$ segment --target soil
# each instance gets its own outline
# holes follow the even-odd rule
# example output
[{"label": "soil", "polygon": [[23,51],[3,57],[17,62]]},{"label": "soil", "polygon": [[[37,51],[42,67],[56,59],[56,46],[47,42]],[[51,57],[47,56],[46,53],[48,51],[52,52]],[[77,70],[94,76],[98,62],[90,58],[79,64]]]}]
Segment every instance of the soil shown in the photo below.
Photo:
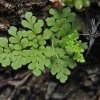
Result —
[{"label": "soil", "polygon": [[[53,76],[51,75],[48,69],[45,70],[41,76],[37,77],[33,75],[30,71],[28,71],[26,67],[24,67],[16,71],[11,68],[10,66],[6,68],[0,67],[0,100],[100,100],[100,37],[98,36],[97,36],[89,51],[88,55],[85,57],[86,61],[86,62],[82,64],[78,63],[77,67],[71,71],[72,73],[69,77],[68,81],[66,83],[62,84]],[[39,18],[45,19],[48,15],[48,12],[51,7],[54,7],[53,3],[52,3],[47,0],[1,0],[0,3],[0,36],[8,36],[7,29],[12,25],[17,27],[21,27],[20,23],[23,16],[26,11],[30,11],[34,13],[33,14]],[[89,8],[84,9],[83,11],[78,11],[74,9],[76,8],[72,8],[72,12],[73,10],[81,20],[77,19],[81,22],[83,30],[81,32],[83,33],[87,31],[87,23],[85,22],[91,22],[92,18],[96,20],[96,23],[100,21],[100,1],[96,1],[96,2],[92,4]],[[89,41],[84,36],[80,36],[83,41],[87,41],[89,44]],[[100,31],[100,26],[99,24],[97,28],[98,34]],[[86,51],[84,55],[85,55],[87,51]]]}]

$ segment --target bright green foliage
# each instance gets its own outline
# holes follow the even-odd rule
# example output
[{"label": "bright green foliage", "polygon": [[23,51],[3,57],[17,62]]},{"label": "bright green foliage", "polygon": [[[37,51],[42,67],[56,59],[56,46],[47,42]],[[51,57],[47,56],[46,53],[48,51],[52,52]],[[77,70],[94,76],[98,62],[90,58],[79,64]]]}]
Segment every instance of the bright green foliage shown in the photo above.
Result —
[{"label": "bright green foliage", "polygon": [[38,20],[36,23],[36,17],[31,15],[33,14],[30,12],[26,12],[25,16],[26,20],[22,20],[22,23],[21,24],[26,28],[28,28],[32,30],[34,34],[37,34],[42,32],[42,28],[41,28],[44,24],[43,20]]},{"label": "bright green foliage", "polygon": [[[69,35],[68,34],[68,39],[66,43],[66,49],[67,53],[71,56],[73,56],[73,60],[76,60],[78,62],[82,62],[80,63],[85,62],[84,58],[82,53],[84,52],[84,48],[82,46],[81,48],[82,42],[81,40],[77,40],[79,39],[79,35],[77,31],[75,29],[74,33],[73,33]],[[85,47],[87,47],[87,44],[84,43]],[[72,48],[73,48],[73,49],[72,50]]]},{"label": "bright green foliage", "polygon": [[[64,83],[67,79],[68,78],[67,76],[71,74],[71,73],[68,68],[69,66],[71,69],[76,68],[74,67],[78,64],[74,61],[76,60],[78,62],[83,62],[85,61],[83,56],[82,54],[87,47],[87,46],[84,42],[83,45],[84,43],[84,48],[80,47],[77,46],[81,45],[81,40],[78,41],[79,37],[79,35],[77,31],[73,31],[76,30],[80,30],[81,28],[79,23],[77,22],[76,22],[75,18],[76,14],[75,13],[71,13],[71,12],[70,8],[65,8],[62,10],[58,11],[55,9],[50,9],[50,11],[49,11],[52,16],[53,14],[53,16],[46,19],[47,25],[51,27],[50,29],[53,33],[54,34],[52,38],[52,47],[56,55],[51,60],[51,65],[49,67],[51,70],[52,75],[56,75],[56,78],[60,80],[60,82]],[[67,50],[67,46],[69,47]],[[74,56],[71,54],[75,54]],[[74,51],[73,48],[73,46],[74,47]],[[75,45],[75,48],[74,46]]]},{"label": "bright green foliage", "polygon": [[[10,64],[12,68],[16,70],[24,65],[27,65],[29,70],[32,70],[33,74],[34,74],[37,76],[41,75],[42,72],[45,68],[46,67],[50,69],[52,74],[52,75],[56,75],[56,78],[60,80],[60,82],[64,83],[68,79],[68,75],[72,74],[71,73],[69,69],[69,68],[73,69],[77,64],[76,61],[79,62],[84,62],[84,58],[82,54],[86,48],[86,46],[81,40],[77,40],[79,39],[79,35],[77,31],[73,31],[75,30],[79,30],[80,28],[80,26],[78,22],[76,22],[75,17],[76,16],[74,12],[73,14],[70,9],[71,8],[65,8],[63,9],[58,11],[55,9],[50,9],[50,12],[49,12],[52,16],[47,18],[46,20],[47,26],[48,28],[43,29],[44,21],[40,19],[38,21],[36,18],[31,12],[26,12],[25,17],[25,18],[21,23],[22,25],[25,29],[21,31],[18,31],[16,27],[12,26],[10,28],[7,32],[11,35],[8,39],[4,37],[0,37],[0,62],[3,67],[10,66]],[[82,44],[83,46],[85,48],[82,48]]]},{"label": "bright green foliage", "polygon": [[76,29],[76,30],[80,30],[81,28],[78,22],[77,23],[75,19],[76,15],[75,13],[71,13],[71,9],[69,8],[64,8],[63,10],[57,11],[56,9],[52,9],[52,7],[49,12],[51,12],[49,13],[53,15],[54,16],[46,19],[48,27],[49,26],[51,26],[51,31],[56,32],[57,32],[56,35],[57,39],[58,38],[64,37],[67,33],[67,35],[72,32]]}]

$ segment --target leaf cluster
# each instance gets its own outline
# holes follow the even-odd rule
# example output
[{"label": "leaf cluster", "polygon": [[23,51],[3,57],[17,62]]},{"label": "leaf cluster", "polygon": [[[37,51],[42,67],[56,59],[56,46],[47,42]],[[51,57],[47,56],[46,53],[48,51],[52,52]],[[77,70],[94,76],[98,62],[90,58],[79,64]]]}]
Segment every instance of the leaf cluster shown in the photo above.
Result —
[{"label": "leaf cluster", "polygon": [[[87,45],[87,43],[82,43],[82,41],[77,39],[79,39],[79,34],[75,29],[74,32],[69,35],[68,36],[65,48],[66,48],[67,54],[71,56],[72,58],[73,56],[73,60],[77,60],[75,61],[80,62],[82,63],[85,62],[83,54],[84,50],[88,48]],[[83,45],[85,46],[82,46]],[[73,48],[73,49],[72,50],[72,48]]]},{"label": "leaf cluster", "polygon": [[[58,11],[59,10],[53,9],[51,8],[49,12],[51,15],[51,17],[46,18],[47,28],[43,29],[44,23],[44,21],[40,19],[36,20],[38,19],[30,12],[26,12],[25,15],[25,19],[22,20],[21,23],[24,28],[24,30],[18,31],[16,27],[12,26],[10,28],[8,31],[8,33],[12,36],[8,37],[10,38],[0,37],[0,62],[3,67],[10,66],[14,69],[16,70],[24,65],[27,65],[29,70],[32,70],[33,74],[34,74],[37,76],[41,75],[42,72],[45,68],[46,67],[50,69],[52,74],[52,75],[56,75],[56,78],[60,80],[60,82],[64,83],[68,79],[68,75],[72,74],[71,73],[69,69],[69,67],[73,69],[77,64],[76,61],[79,62],[83,62],[84,60],[84,58],[82,54],[84,52],[84,48],[81,47],[82,41],[78,41],[79,37],[79,35],[77,31],[73,31],[76,30],[80,30],[80,25],[75,19],[75,13],[71,12],[70,8],[67,7]],[[80,55],[82,55],[82,60],[80,60]],[[77,55],[78,53],[79,51],[79,55]]]}]

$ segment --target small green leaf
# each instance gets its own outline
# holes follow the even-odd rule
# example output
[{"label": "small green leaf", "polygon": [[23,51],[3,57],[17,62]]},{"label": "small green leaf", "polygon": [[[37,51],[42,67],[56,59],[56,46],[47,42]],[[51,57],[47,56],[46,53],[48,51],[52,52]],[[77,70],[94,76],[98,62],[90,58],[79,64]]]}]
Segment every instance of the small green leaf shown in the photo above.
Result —
[{"label": "small green leaf", "polygon": [[28,39],[30,40],[32,40],[37,37],[36,36],[32,31],[27,31]]},{"label": "small green leaf", "polygon": [[8,42],[7,38],[1,37],[0,38],[0,46],[3,47],[8,48]]},{"label": "small green leaf", "polygon": [[[22,32],[22,36],[24,37],[28,37],[28,31],[22,30],[24,31],[20,31]],[[29,29],[29,31],[30,31],[30,30]]]},{"label": "small green leaf", "polygon": [[75,20],[76,14],[74,13],[69,13],[67,18],[67,22],[74,22]]},{"label": "small green leaf", "polygon": [[44,23],[42,19],[41,20],[40,18],[37,22],[40,28],[41,27],[45,24]]},{"label": "small green leaf", "polygon": [[40,42],[39,40],[39,45],[43,46],[47,43],[46,42],[45,40],[41,40]]},{"label": "small green leaf", "polygon": [[33,12],[26,12],[25,14],[25,18],[29,21],[31,18],[33,14],[31,13]]},{"label": "small green leaf", "polygon": [[44,24],[43,20],[38,20],[38,22],[34,24],[34,30],[35,34],[41,33],[42,32],[42,28],[41,28]]},{"label": "small green leaf", "polygon": [[81,43],[80,47],[84,49],[88,49],[88,47],[87,42],[82,42],[84,43]]},{"label": "small green leaf", "polygon": [[14,45],[13,44],[9,44],[9,49],[12,51],[14,49]]},{"label": "small green leaf", "polygon": [[46,68],[47,67],[51,65],[51,61],[48,59],[46,59],[45,64]]},{"label": "small green leaf", "polygon": [[28,69],[33,70],[35,67],[34,63],[30,63],[28,66]]},{"label": "small green leaf", "polygon": [[12,25],[8,31],[9,34],[13,36],[16,36],[17,28],[13,26]]},{"label": "small green leaf", "polygon": [[36,21],[36,17],[34,16],[33,15],[30,21],[30,22],[33,26]]},{"label": "small green leaf", "polygon": [[71,24],[65,21],[66,22],[62,24],[64,25],[62,26],[65,30],[65,34],[68,34],[69,33],[71,28]]},{"label": "small green leaf", "polygon": [[68,15],[71,11],[72,10],[68,7],[63,9],[61,14],[62,18],[69,16]]},{"label": "small green leaf", "polygon": [[18,31],[16,37],[19,41],[22,37],[22,31]]},{"label": "small green leaf", "polygon": [[40,46],[39,50],[43,52],[43,53],[46,57],[50,57],[56,54],[54,52],[53,50],[50,46],[46,46],[46,49],[44,46]]},{"label": "small green leaf", "polygon": [[21,41],[21,45],[23,49],[24,48],[28,47],[28,39],[27,38],[23,38]]},{"label": "small green leaf", "polygon": [[38,69],[34,69],[33,71],[33,75],[34,73],[36,77],[37,76],[41,75],[41,71]]},{"label": "small green leaf", "polygon": [[44,65],[41,64],[39,68],[40,70],[44,70],[45,69]]},{"label": "small green leaf", "polygon": [[0,64],[2,62],[3,58],[3,54],[0,54]]},{"label": "small green leaf", "polygon": [[17,55],[16,57],[13,53],[10,57],[10,59],[12,62],[16,60],[17,59]]},{"label": "small green leaf", "polygon": [[37,38],[40,46],[41,44],[42,46],[46,44],[46,42],[42,37],[41,35],[38,35]]},{"label": "small green leaf", "polygon": [[0,54],[4,53],[3,52],[3,48],[1,46],[0,48]]},{"label": "small green leaf", "polygon": [[16,70],[20,68],[21,68],[22,64],[21,66],[21,63],[16,60],[17,61],[13,61],[11,64],[11,66],[12,66],[14,70]]},{"label": "small green leaf", "polygon": [[28,50],[24,50],[21,52],[22,56],[27,57],[29,56],[29,51]]},{"label": "small green leaf", "polygon": [[[66,53],[64,50],[65,49],[59,48],[55,48],[55,53],[61,58],[63,58]],[[67,56],[66,57],[67,59]]]},{"label": "small green leaf", "polygon": [[30,41],[30,44],[34,44],[32,45],[34,48],[38,48],[39,45],[38,44],[37,39],[32,40],[34,41]]},{"label": "small green leaf", "polygon": [[76,65],[77,65],[75,61],[71,59],[70,58],[67,62],[68,66],[72,69],[76,67]]},{"label": "small green leaf", "polygon": [[21,54],[21,51],[15,51],[15,49],[12,53],[14,54],[12,55],[17,55],[17,56]]},{"label": "small green leaf", "polygon": [[48,26],[55,26],[56,24],[55,19],[53,18],[47,18],[46,21]]},{"label": "small green leaf", "polygon": [[61,75],[58,73],[56,76],[57,79],[60,79]]},{"label": "small green leaf", "polygon": [[56,68],[52,68],[51,70],[51,74],[54,75],[57,73],[56,70]]},{"label": "small green leaf", "polygon": [[61,83],[65,83],[68,78],[68,76],[66,76],[62,71],[60,72],[56,75],[56,78],[60,80]]},{"label": "small green leaf", "polygon": [[50,39],[51,38],[53,34],[50,30],[46,29],[45,28],[43,35],[43,39]]},{"label": "small green leaf", "polygon": [[9,58],[4,58],[6,59],[3,59],[1,63],[3,67],[6,67],[10,65],[10,61]]},{"label": "small green leaf", "polygon": [[7,58],[8,54],[7,53],[3,53],[2,56],[3,59]]},{"label": "small green leaf", "polygon": [[63,37],[66,33],[64,28],[63,27],[61,28],[60,29],[57,35],[57,38]]},{"label": "small green leaf", "polygon": [[61,83],[65,83],[68,78],[69,77],[63,74],[60,80]]},{"label": "small green leaf", "polygon": [[31,61],[30,57],[24,57],[21,62],[22,62],[22,65],[26,65],[31,62]]},{"label": "small green leaf", "polygon": [[15,44],[14,47],[15,50],[21,50],[22,48],[19,44]]},{"label": "small green leaf", "polygon": [[55,9],[51,8],[49,11],[50,14],[54,16],[55,19],[60,19],[59,12]]},{"label": "small green leaf", "polygon": [[70,75],[72,73],[68,70],[70,69],[64,68],[62,69],[65,75]]},{"label": "small green leaf", "polygon": [[10,37],[9,40],[11,43],[18,43],[20,41],[18,39],[14,37]]},{"label": "small green leaf", "polygon": [[22,20],[22,22],[21,23],[23,27],[31,29],[33,27],[29,24],[31,23],[29,23],[25,20]]},{"label": "small green leaf", "polygon": [[4,49],[5,54],[6,53],[9,53],[10,51],[10,49],[8,48],[6,49]]}]

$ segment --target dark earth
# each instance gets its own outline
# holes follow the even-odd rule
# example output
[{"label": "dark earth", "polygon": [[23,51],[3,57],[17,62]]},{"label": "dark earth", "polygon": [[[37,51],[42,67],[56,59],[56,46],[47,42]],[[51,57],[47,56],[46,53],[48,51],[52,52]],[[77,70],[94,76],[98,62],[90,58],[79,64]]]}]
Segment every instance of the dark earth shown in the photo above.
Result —
[{"label": "dark earth", "polygon": [[[94,40],[95,40],[91,47],[87,56],[85,56],[88,50],[84,53],[85,58],[86,62],[81,64],[79,62],[75,69],[71,70],[72,73],[66,83],[62,84],[53,76],[51,75],[49,70],[47,68],[40,77],[35,77],[31,72],[27,70],[26,66],[24,66],[20,69],[15,71],[10,66],[6,68],[0,67],[0,100],[100,100],[100,38],[98,34]],[[45,19],[48,15],[49,16],[48,12],[50,8],[54,7],[53,3],[52,3],[48,0],[0,0],[0,36],[8,36],[7,30],[8,30],[10,26],[12,26],[21,27],[20,23],[26,11],[30,11],[34,13],[33,14],[39,18]],[[80,21],[81,25],[82,25],[82,29],[80,33],[85,34],[83,33],[88,33],[88,31],[92,27],[89,27],[90,24],[92,19],[96,19],[95,20],[97,24],[100,20],[100,1],[98,0],[89,7],[80,11],[75,10],[75,8],[72,8],[72,12],[73,10],[77,15],[77,20]],[[81,35],[82,42],[83,41],[87,41],[89,44],[91,40],[87,40],[86,37]],[[100,32],[100,25],[98,25],[97,28],[97,33],[99,34]]]}]

